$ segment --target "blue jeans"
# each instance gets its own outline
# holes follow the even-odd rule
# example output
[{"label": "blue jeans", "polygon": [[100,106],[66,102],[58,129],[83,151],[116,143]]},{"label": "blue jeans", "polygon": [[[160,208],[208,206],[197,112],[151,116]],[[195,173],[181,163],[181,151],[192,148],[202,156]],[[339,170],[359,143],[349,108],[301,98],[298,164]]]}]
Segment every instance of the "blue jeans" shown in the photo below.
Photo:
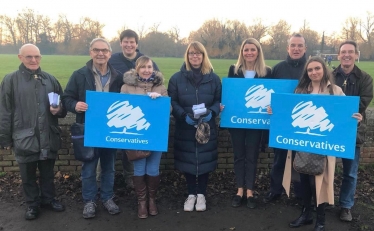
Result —
[{"label": "blue jeans", "polygon": [[99,158],[100,159],[101,171],[101,175],[100,184],[101,182],[100,191],[100,197],[103,202],[108,200],[112,198],[114,194],[113,189],[114,182],[115,170],[114,166],[116,157],[116,149],[99,148],[95,148],[96,157],[92,161],[82,163],[82,169],[81,173],[82,179],[82,195],[84,203],[91,201],[95,201],[98,190],[96,180],[96,170]]},{"label": "blue jeans", "polygon": [[351,209],[352,206],[353,208],[354,202],[354,197],[356,189],[357,180],[358,174],[358,170],[360,155],[360,147],[356,147],[355,152],[355,156],[353,160],[349,159],[346,159],[342,158],[343,168],[343,179],[342,184],[340,189],[340,193],[339,202],[341,207]]},{"label": "blue jeans", "polygon": [[133,161],[134,169],[134,176],[143,176],[147,174],[147,175],[152,176],[158,176],[159,174],[159,167],[162,154],[162,152],[156,151],[151,151],[151,155],[146,158],[141,159]]}]

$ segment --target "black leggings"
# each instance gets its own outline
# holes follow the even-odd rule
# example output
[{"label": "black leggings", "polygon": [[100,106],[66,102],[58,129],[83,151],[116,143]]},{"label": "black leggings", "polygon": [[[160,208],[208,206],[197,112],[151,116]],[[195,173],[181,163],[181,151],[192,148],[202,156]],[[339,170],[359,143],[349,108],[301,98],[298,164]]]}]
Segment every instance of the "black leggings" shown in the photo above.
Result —
[{"label": "black leggings", "polygon": [[[303,186],[303,203],[306,209],[309,210],[311,209],[311,202],[313,196],[315,204],[316,205],[317,205],[316,198],[315,177],[316,176],[304,174],[300,174],[301,185]],[[323,215],[325,214],[324,209],[325,211],[325,203],[318,205],[317,210],[316,208],[317,215]]]},{"label": "black leggings", "polygon": [[188,193],[189,195],[206,194],[207,185],[208,183],[209,173],[207,173],[200,175],[197,178],[196,175],[185,173],[186,182],[187,182]]}]

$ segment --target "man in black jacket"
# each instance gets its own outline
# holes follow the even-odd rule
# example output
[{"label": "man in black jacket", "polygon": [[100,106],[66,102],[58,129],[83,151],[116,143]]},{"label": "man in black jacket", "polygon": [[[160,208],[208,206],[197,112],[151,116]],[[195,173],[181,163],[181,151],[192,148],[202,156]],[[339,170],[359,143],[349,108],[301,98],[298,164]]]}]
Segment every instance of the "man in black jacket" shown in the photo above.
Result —
[{"label": "man in black jacket", "polygon": [[[288,41],[287,53],[288,51],[287,59],[279,63],[273,67],[272,72],[272,77],[278,79],[293,79],[297,80],[301,77],[304,66],[306,62],[306,55],[305,55],[307,48],[306,43],[304,37],[300,34],[293,34]],[[274,163],[271,172],[271,181],[270,190],[264,198],[264,202],[267,203],[275,200],[280,197],[284,189],[282,185],[284,171],[287,154],[287,150],[282,149],[274,148]],[[294,182],[294,186],[296,197],[300,198],[302,197],[301,186],[299,182]]]},{"label": "man in black jacket", "polygon": [[[51,102],[49,102],[48,93],[53,92],[62,95],[62,89],[57,79],[51,75],[41,70],[40,63],[42,57],[38,48],[32,44],[25,44],[20,48],[18,57],[22,63],[19,67],[19,70],[5,76],[0,87],[0,145],[8,150],[12,148],[15,155],[16,160],[19,165],[25,201],[28,207],[24,218],[28,220],[37,219],[39,212],[39,206],[48,207],[55,211],[64,211],[65,207],[60,202],[55,199],[54,176],[54,168],[57,152],[61,146],[61,130],[58,125],[58,118],[62,118],[66,116],[66,110],[62,108],[58,101],[56,105],[51,106]],[[40,175],[39,180],[40,190],[37,182],[37,177],[36,172],[38,168]]]},{"label": "man in black jacket", "polygon": [[344,221],[352,221],[351,208],[354,204],[354,198],[356,187],[357,177],[360,155],[360,146],[362,146],[365,140],[366,126],[366,114],[365,112],[373,97],[373,82],[371,76],[361,70],[355,65],[355,61],[358,57],[358,47],[356,42],[348,40],[340,44],[338,58],[340,60],[340,64],[333,72],[335,79],[337,85],[342,88],[344,93],[349,96],[360,96],[359,111],[362,115],[363,119],[357,130],[357,134],[355,156],[353,160],[349,159],[342,159],[343,167],[343,178],[340,190],[339,204],[341,205],[340,219]]},{"label": "man in black jacket", "polygon": [[[144,55],[137,50],[139,38],[136,32],[132,30],[128,29],[121,32],[120,37],[120,44],[122,51],[117,53],[113,54],[109,60],[109,62],[118,73],[122,76],[126,72],[130,70],[135,68],[135,63],[139,57]],[[133,183],[132,178],[134,171],[132,162],[128,161],[126,154],[125,155],[122,149],[117,151],[122,154],[123,173],[127,186],[133,188]],[[157,65],[153,61],[153,67],[155,71],[159,71]]]},{"label": "man in black jacket", "polygon": [[[119,92],[123,83],[122,76],[118,75],[116,71],[108,62],[111,55],[111,48],[109,42],[102,38],[95,38],[90,44],[90,55],[92,59],[85,64],[87,65],[73,73],[68,82],[62,98],[63,103],[67,110],[76,114],[76,123],[85,123],[85,113],[89,108],[86,102],[86,91],[113,92]],[[100,198],[106,210],[111,214],[116,214],[120,212],[119,208],[112,199],[114,195],[113,188],[115,171],[114,167],[116,156],[116,149],[104,148],[95,148],[95,159],[82,163],[82,196],[85,203],[83,213],[83,218],[91,218],[95,217],[96,207],[95,203],[98,190],[96,182],[96,170],[99,159],[101,168],[101,177]]]}]

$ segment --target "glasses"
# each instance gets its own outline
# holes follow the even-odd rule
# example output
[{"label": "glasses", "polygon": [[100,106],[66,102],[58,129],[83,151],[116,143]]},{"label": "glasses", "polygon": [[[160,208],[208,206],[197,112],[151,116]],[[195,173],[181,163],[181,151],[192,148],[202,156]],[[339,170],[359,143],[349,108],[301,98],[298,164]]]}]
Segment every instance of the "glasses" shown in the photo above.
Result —
[{"label": "glasses", "polygon": [[194,55],[199,56],[200,56],[203,54],[200,52],[188,52],[188,55],[191,56],[196,56]]},{"label": "glasses", "polygon": [[32,61],[34,59],[37,61],[41,60],[41,56],[33,56],[29,55],[27,56],[22,56],[28,61]]},{"label": "glasses", "polygon": [[106,54],[111,50],[107,49],[103,49],[93,48],[92,51],[96,54],[100,54],[98,53],[102,52],[102,54]]}]

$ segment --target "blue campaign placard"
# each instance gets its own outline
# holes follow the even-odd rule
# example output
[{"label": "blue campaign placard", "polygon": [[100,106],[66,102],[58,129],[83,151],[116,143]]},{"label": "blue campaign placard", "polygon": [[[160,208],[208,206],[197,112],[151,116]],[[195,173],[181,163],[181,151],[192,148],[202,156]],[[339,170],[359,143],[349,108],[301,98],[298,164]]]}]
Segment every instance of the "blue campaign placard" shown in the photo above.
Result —
[{"label": "blue campaign placard", "polygon": [[170,97],[160,97],[156,99],[152,99],[146,95],[139,95],[89,91],[86,91],[86,101],[88,105],[88,109],[85,115],[85,146],[94,147],[99,147],[140,150],[161,151],[167,151],[168,145],[168,138],[170,114]]},{"label": "blue campaign placard", "polygon": [[279,148],[298,151],[303,151],[317,154],[333,156],[344,158],[353,159],[355,152],[357,127],[358,123],[356,119],[351,116],[359,110],[359,97],[355,96],[340,96],[324,95],[302,94],[273,94],[271,107],[273,112],[271,116],[269,146]]},{"label": "blue campaign placard", "polygon": [[222,83],[222,103],[225,107],[221,114],[220,127],[237,128],[264,129],[269,129],[270,123],[270,117],[267,113],[267,108],[270,104],[272,93],[293,93],[299,81],[295,80],[262,79],[260,78],[252,79],[240,78],[223,78]]}]

